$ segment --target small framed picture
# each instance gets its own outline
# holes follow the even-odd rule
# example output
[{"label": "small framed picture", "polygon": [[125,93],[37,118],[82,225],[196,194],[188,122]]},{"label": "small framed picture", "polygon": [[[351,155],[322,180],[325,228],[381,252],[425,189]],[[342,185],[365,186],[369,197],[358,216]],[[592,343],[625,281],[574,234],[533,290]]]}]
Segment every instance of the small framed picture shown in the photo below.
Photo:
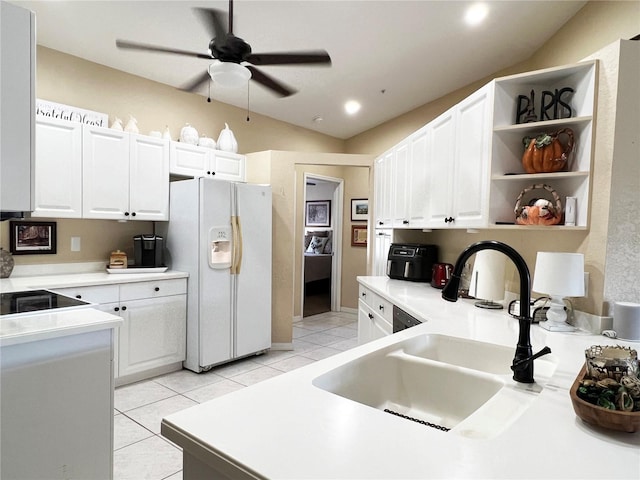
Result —
[{"label": "small framed picture", "polygon": [[57,249],[56,226],[56,222],[22,221],[12,221],[10,224],[10,250],[12,254],[17,255],[40,254],[56,254]]},{"label": "small framed picture", "polygon": [[367,246],[367,241],[368,231],[367,226],[363,225],[352,225],[351,230],[352,230],[351,237],[351,246]]},{"label": "small framed picture", "polygon": [[369,203],[368,199],[351,199],[351,221],[367,221],[368,219]]},{"label": "small framed picture", "polygon": [[307,201],[306,205],[305,226],[310,227],[331,227],[331,200],[323,200],[321,201]]}]

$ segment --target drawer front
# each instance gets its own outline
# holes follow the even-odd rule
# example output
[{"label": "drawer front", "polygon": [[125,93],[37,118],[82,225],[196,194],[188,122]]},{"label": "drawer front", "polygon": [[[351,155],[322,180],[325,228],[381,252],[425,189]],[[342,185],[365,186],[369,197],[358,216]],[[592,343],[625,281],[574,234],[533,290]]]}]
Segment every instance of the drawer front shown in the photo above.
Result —
[{"label": "drawer front", "polygon": [[373,308],[376,304],[376,300],[378,296],[370,290],[360,284],[359,289],[359,299],[364,302],[368,306]]},{"label": "drawer front", "polygon": [[121,284],[120,287],[120,302],[124,301],[148,298],[161,297],[181,294],[185,294],[187,290],[186,279],[172,279],[168,280],[163,280]]},{"label": "drawer front", "polygon": [[359,288],[359,299],[367,305],[372,311],[381,316],[391,324],[393,319],[393,304],[378,295],[369,289],[360,285]]},{"label": "drawer front", "polygon": [[52,291],[71,297],[94,303],[101,304],[110,303],[119,301],[119,289],[118,285],[102,285],[98,286],[91,286],[73,287],[52,289]]}]

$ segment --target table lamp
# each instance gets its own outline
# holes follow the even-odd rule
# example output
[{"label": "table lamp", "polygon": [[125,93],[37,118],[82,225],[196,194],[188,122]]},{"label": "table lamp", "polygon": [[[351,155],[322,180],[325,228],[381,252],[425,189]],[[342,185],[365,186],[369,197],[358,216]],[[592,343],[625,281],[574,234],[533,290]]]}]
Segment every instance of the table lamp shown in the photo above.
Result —
[{"label": "table lamp", "polygon": [[507,258],[503,253],[493,250],[483,250],[476,253],[471,278],[469,290],[470,295],[481,301],[475,303],[475,307],[490,309],[501,309],[504,307],[499,303],[494,300],[503,300],[505,292],[505,267]]},{"label": "table lamp", "polygon": [[553,331],[573,331],[574,327],[566,323],[567,317],[563,297],[579,297],[584,296],[584,254],[576,253],[546,252],[537,252],[534,281],[532,289],[536,292],[546,294],[551,297],[550,307],[546,314],[547,321],[539,323],[541,327]]}]

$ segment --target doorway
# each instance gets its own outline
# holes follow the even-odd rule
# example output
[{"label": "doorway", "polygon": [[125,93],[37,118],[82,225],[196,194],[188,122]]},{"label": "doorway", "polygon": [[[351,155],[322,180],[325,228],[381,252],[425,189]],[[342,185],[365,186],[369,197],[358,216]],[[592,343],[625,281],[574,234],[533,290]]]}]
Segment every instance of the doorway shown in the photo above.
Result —
[{"label": "doorway", "polygon": [[[305,173],[304,178],[305,187],[304,194],[305,217],[303,253],[302,292],[302,316],[307,317],[330,311],[339,311],[340,301],[342,217],[343,193],[344,183],[343,179],[323,176],[317,174]],[[322,215],[326,213],[326,218]]]}]

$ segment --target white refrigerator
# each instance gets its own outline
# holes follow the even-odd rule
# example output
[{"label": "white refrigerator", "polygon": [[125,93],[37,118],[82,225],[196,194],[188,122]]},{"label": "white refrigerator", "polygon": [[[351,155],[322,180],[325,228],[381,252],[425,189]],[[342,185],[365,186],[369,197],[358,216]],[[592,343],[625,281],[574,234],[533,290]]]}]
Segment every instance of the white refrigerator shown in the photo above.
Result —
[{"label": "white refrigerator", "polygon": [[164,225],[168,265],[175,270],[188,272],[187,337],[185,368],[197,372],[208,370],[212,366],[269,349],[271,344],[272,199],[270,185],[245,184],[205,178],[194,179],[172,182],[170,186],[170,221]]}]

